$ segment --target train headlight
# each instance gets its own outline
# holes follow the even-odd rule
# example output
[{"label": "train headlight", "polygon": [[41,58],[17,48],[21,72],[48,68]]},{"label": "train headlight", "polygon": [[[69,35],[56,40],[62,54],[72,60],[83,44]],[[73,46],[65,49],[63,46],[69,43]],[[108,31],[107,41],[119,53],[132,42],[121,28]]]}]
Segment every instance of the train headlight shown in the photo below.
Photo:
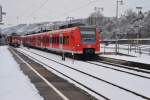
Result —
[{"label": "train headlight", "polygon": [[75,45],[78,47],[81,45],[79,44]]}]

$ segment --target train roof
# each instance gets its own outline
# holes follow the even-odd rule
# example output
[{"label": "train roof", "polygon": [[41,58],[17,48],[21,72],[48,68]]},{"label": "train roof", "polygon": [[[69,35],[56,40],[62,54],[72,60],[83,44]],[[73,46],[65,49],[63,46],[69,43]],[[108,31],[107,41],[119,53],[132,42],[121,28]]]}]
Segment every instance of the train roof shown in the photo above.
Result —
[{"label": "train roof", "polygon": [[[78,28],[85,29],[90,29],[88,30],[94,29],[97,27],[95,26],[87,26],[82,24],[76,23],[71,25],[69,23],[70,26],[69,27],[65,26],[62,27],[62,28],[55,30],[47,30],[36,32],[38,33],[25,34],[25,36],[28,35],[29,36],[35,34],[36,35],[40,35],[46,33],[50,32],[48,33],[56,32],[54,33],[66,31],[70,31],[74,30]],[[65,27],[66,27],[66,28],[65,29]]]},{"label": "train roof", "polygon": [[64,29],[74,27],[84,26],[86,25],[80,22],[77,22],[75,23],[64,24],[60,26],[59,25],[59,29]]},{"label": "train roof", "polygon": [[41,30],[36,32],[36,31],[31,32],[24,35],[37,34],[39,34],[45,32],[53,31],[57,30],[66,29],[74,27],[84,26],[86,25],[80,22],[66,22],[68,23],[64,23],[57,26],[59,27],[57,29],[49,30],[43,29],[45,30],[41,29]]}]

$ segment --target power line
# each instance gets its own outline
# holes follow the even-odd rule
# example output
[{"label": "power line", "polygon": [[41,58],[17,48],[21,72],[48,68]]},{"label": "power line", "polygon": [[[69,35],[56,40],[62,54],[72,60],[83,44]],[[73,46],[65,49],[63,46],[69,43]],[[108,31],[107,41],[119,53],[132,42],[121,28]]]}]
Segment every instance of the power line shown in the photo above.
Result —
[{"label": "power line", "polygon": [[[64,15],[68,15],[75,12],[76,11],[78,11],[88,6],[88,5],[92,5],[91,4],[99,1],[101,0],[94,0],[87,2],[87,3],[76,8],[75,8],[63,13],[56,16],[54,17],[57,18],[62,17]],[[47,18],[45,17],[38,17],[41,18]],[[37,16],[36,18],[38,18]]]},{"label": "power line", "polygon": [[21,14],[21,16],[23,16],[28,12],[30,12],[28,11],[32,8],[30,7],[33,7],[34,4],[32,4],[28,6],[27,9],[24,10]]},{"label": "power line", "polygon": [[59,15],[67,15],[71,13],[75,13],[74,12],[82,9],[86,7],[88,6],[86,5],[89,5],[93,3],[100,1],[98,0],[94,0],[90,1],[83,5],[73,9],[62,14]]},{"label": "power line", "polygon": [[27,17],[29,17],[36,13],[36,12],[40,10],[38,9],[42,9],[40,8],[44,7],[45,4],[47,4],[48,0],[46,0],[42,3],[41,4],[41,5],[29,14]]}]

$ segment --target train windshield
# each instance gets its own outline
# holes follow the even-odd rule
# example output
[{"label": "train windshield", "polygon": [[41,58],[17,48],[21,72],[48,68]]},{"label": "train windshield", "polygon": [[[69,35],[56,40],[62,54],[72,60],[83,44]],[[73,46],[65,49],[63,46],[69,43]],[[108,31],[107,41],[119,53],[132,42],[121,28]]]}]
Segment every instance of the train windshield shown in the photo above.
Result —
[{"label": "train windshield", "polygon": [[92,44],[96,42],[96,32],[95,28],[81,28],[81,41],[83,44],[87,44],[92,43]]}]

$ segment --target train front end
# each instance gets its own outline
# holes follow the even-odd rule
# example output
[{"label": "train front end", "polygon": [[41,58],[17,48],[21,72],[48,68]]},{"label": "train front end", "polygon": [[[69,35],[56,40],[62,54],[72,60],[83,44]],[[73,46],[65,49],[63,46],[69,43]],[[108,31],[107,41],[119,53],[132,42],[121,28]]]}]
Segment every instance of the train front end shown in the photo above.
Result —
[{"label": "train front end", "polygon": [[21,36],[8,36],[7,39],[9,45],[16,47],[20,47],[21,43]]},{"label": "train front end", "polygon": [[95,27],[91,27],[83,26],[81,27],[80,25],[79,30],[79,37],[74,41],[78,41],[75,46],[76,46],[76,51],[79,55],[79,53],[84,55],[84,57],[90,57],[96,55],[98,55],[100,52],[100,40],[99,42],[100,38],[100,32],[98,31],[97,30]]}]

